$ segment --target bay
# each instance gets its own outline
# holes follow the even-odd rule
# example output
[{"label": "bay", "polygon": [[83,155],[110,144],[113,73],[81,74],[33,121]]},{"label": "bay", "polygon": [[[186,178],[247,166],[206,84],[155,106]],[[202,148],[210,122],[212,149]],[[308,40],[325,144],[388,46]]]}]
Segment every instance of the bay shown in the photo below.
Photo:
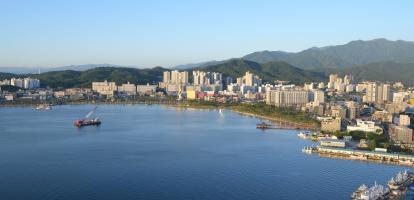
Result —
[{"label": "bay", "polygon": [[[80,118],[93,108],[93,105],[66,105],[53,107],[52,111],[40,111],[27,107],[0,107],[0,191],[1,199],[150,199],[268,199],[349,199],[352,192],[362,183],[371,185],[375,182],[383,184],[398,172],[409,168],[400,166],[320,157],[316,155],[308,155],[301,152],[302,147],[314,143],[296,138],[297,131],[283,130],[270,130],[262,131],[255,128],[260,119],[240,115],[229,111],[185,109],[155,105],[100,105],[96,114],[103,122],[101,126],[76,128],[73,124],[74,119]],[[406,199],[414,196],[410,193]]]}]

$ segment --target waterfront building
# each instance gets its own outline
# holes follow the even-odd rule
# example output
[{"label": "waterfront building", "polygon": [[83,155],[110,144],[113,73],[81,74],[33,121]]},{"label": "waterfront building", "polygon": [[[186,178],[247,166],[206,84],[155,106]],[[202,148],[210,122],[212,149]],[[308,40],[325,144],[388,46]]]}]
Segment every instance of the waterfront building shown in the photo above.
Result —
[{"label": "waterfront building", "polygon": [[97,92],[102,95],[113,96],[115,91],[117,91],[117,87],[115,82],[109,82],[106,80],[103,82],[92,82],[92,90],[96,92]]},{"label": "waterfront building", "polygon": [[321,121],[321,129],[322,131],[331,132],[341,131],[341,126],[342,122],[341,118],[327,118],[322,120]]},{"label": "waterfront building", "polygon": [[292,107],[305,106],[309,101],[309,93],[308,91],[296,90],[270,90],[266,92],[266,103],[269,105],[274,105],[277,107]]},{"label": "waterfront building", "polygon": [[122,86],[118,86],[118,90],[119,92],[123,92],[129,95],[136,95],[137,91],[136,85],[134,84],[132,84],[128,82],[125,84],[120,85]]},{"label": "waterfront building", "polygon": [[388,134],[391,140],[395,142],[406,144],[413,144],[414,142],[413,131],[412,129],[405,126],[390,125],[388,130]]},{"label": "waterfront building", "polygon": [[320,145],[322,146],[329,147],[334,147],[345,148],[346,146],[346,142],[344,140],[332,139],[324,139],[320,141]]},{"label": "waterfront building", "polygon": [[156,93],[156,90],[157,86],[155,85],[151,85],[148,83],[145,85],[137,85],[136,88],[136,92],[140,95],[151,95]]},{"label": "waterfront building", "polygon": [[349,125],[347,126],[347,130],[348,132],[355,131],[371,132],[379,134],[382,134],[383,131],[381,127],[375,125],[375,122],[366,120],[366,121],[361,119],[357,119],[355,125]]}]

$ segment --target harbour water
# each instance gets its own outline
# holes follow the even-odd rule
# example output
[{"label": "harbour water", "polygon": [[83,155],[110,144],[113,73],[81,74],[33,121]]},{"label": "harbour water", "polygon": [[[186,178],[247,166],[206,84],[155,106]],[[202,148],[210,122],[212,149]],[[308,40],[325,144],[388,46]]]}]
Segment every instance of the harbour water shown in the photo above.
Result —
[{"label": "harbour water", "polygon": [[[261,120],[226,111],[189,109],[181,110],[172,107],[139,105],[100,105],[96,113],[102,120],[102,126],[76,128],[72,122],[92,109],[94,105],[78,105],[74,106],[55,106],[51,111],[40,111],[27,107],[0,107],[0,199],[101,199],[207,199],[211,200],[246,199],[349,199],[353,191],[363,183],[371,186],[375,182],[384,184],[399,171],[410,168],[399,166],[322,157],[301,153],[302,147],[312,145],[312,141],[297,139],[297,131],[287,130],[260,130],[255,127]],[[404,199],[412,199],[414,195],[410,191]]]}]

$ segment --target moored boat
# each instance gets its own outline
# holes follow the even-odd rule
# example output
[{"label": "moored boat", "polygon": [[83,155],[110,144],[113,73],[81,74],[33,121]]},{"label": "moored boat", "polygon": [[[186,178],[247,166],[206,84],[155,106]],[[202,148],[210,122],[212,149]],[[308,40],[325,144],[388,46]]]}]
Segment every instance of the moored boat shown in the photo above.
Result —
[{"label": "moored boat", "polygon": [[405,189],[412,184],[413,184],[414,180],[414,175],[413,173],[406,170],[402,172],[399,172],[396,176],[391,178],[391,180],[386,184],[393,190],[401,190]]},{"label": "moored boat", "polygon": [[388,187],[375,183],[372,187],[369,187],[369,188],[364,185],[361,185],[351,196],[352,199],[357,200],[374,200],[385,199],[389,196],[390,190]]},{"label": "moored boat", "polygon": [[306,139],[310,137],[311,133],[310,131],[300,131],[299,134],[297,134],[299,138],[304,139]]}]

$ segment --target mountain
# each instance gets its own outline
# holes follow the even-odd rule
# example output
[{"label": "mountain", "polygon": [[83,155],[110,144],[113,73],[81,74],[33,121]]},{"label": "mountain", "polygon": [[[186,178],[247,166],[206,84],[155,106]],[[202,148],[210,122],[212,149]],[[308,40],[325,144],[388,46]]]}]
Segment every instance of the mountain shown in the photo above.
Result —
[{"label": "mountain", "polygon": [[324,68],[343,68],[372,63],[388,61],[391,61],[399,63],[414,63],[414,42],[404,41],[400,40],[396,41],[392,41],[384,39],[373,39],[375,40],[363,41],[362,40],[352,41],[344,45],[328,46],[319,48],[315,47],[296,53],[291,53],[280,51],[266,51],[256,52],[243,56],[244,59],[260,63],[264,63],[274,61],[284,61],[294,66],[305,69]]},{"label": "mountain", "polygon": [[389,81],[396,82],[400,81],[407,85],[414,86],[414,63],[410,63],[406,64],[398,63],[391,61],[387,61],[385,62],[374,63],[363,65],[357,66],[340,70],[339,71],[340,74],[352,74],[356,80],[373,80],[385,82]]},{"label": "mountain", "polygon": [[219,72],[223,73],[223,76],[229,76],[235,78],[243,76],[248,71],[257,75],[265,81],[271,83],[277,80],[283,80],[290,81],[293,83],[302,83],[308,81],[317,81],[326,79],[325,73],[321,72],[317,72],[307,71],[293,66],[285,62],[272,62],[261,64],[251,61],[243,59],[232,59],[220,64],[197,68],[198,70]]},{"label": "mountain", "polygon": [[199,67],[203,67],[211,65],[219,64],[224,62],[226,61],[220,61],[212,60],[214,61],[209,61],[197,63],[192,63],[188,64],[178,65],[174,67],[173,68],[173,69],[182,70],[190,69]]},{"label": "mountain", "polygon": [[136,84],[145,84],[149,83],[152,84],[162,80],[162,74],[166,69],[160,67],[141,69],[136,68],[116,67],[99,67],[83,71],[66,70],[62,71],[54,71],[37,74],[32,75],[32,77],[38,78],[43,86],[48,86],[54,88],[61,87],[65,88],[74,87],[91,87],[91,83],[95,81],[115,81],[118,85],[129,82]]},{"label": "mountain", "polygon": [[[53,68],[47,67],[0,67],[0,72],[3,72],[17,74],[33,74],[41,72],[42,74],[43,72],[56,71],[70,70],[79,71],[83,71],[99,67],[105,67],[109,66],[114,67],[122,67],[121,65],[105,64],[85,64],[83,65],[73,65],[58,67],[51,67]],[[127,66],[129,67],[136,68],[135,66]]]}]

